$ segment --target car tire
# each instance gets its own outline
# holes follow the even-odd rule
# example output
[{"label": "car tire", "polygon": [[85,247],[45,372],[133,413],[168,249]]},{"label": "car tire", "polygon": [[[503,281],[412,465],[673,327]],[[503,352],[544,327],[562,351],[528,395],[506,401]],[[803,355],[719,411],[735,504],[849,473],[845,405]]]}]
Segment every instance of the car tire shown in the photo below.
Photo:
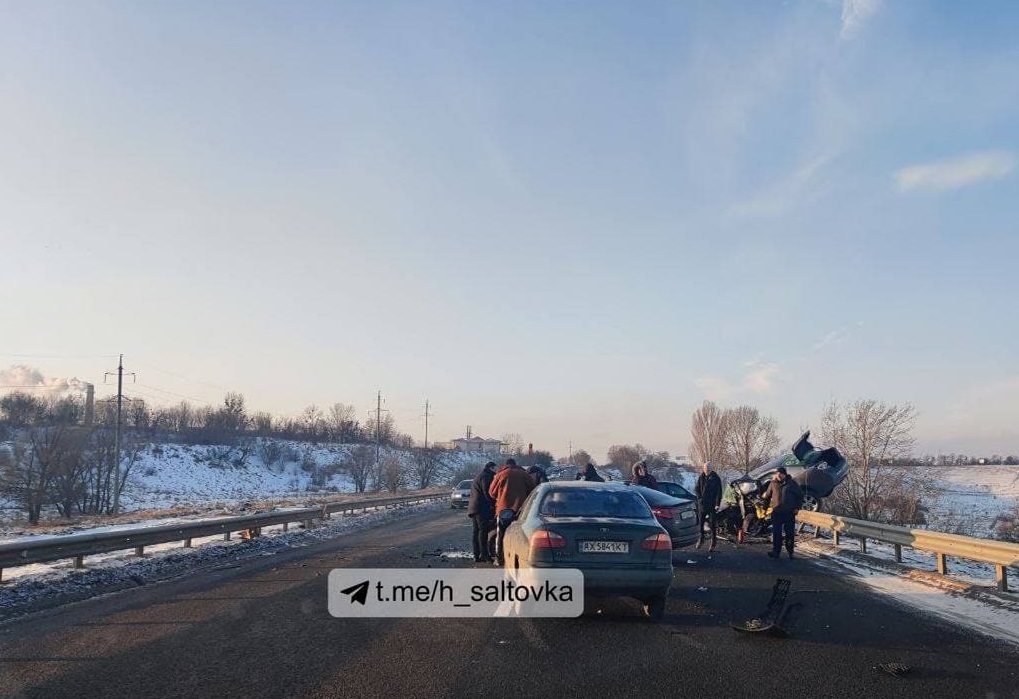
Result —
[{"label": "car tire", "polygon": [[644,602],[642,609],[644,616],[653,621],[660,621],[664,618],[667,598],[666,594],[661,594],[653,597]]}]

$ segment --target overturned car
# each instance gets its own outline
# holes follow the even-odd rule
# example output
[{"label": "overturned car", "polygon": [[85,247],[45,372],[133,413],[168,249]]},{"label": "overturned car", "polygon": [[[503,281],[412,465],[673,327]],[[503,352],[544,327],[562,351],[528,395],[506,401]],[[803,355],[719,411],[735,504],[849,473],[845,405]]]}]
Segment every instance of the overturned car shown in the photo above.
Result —
[{"label": "overturned car", "polygon": [[776,458],[749,473],[749,477],[765,489],[779,467],[785,467],[789,475],[800,485],[804,495],[803,509],[812,510],[819,509],[821,500],[831,495],[834,490],[845,478],[848,473],[848,463],[839,451],[833,447],[818,449],[809,440],[810,432],[806,431],[793,445],[791,451]]},{"label": "overturned car", "polygon": [[722,533],[740,538],[745,534],[753,537],[762,536],[767,532],[770,522],[770,509],[763,504],[762,497],[779,467],[784,467],[789,475],[800,485],[804,496],[803,509],[815,511],[819,510],[823,499],[830,496],[834,490],[845,478],[848,473],[848,462],[836,448],[818,449],[809,441],[810,431],[803,434],[793,445],[791,451],[781,455],[743,476],[731,482],[726,490],[724,503],[715,522]]}]

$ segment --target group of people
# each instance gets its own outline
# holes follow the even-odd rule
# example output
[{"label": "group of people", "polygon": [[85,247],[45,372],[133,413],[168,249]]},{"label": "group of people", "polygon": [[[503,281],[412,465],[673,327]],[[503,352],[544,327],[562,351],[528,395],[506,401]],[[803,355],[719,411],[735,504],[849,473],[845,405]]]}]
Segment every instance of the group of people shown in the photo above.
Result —
[{"label": "group of people", "polygon": [[[796,512],[803,506],[803,493],[798,483],[789,476],[785,467],[778,467],[762,497],[762,504],[771,508],[772,538],[772,550],[768,553],[769,557],[776,558],[780,557],[783,540],[790,559],[794,556]],[[709,461],[703,465],[695,487],[699,516],[699,537],[696,548],[702,548],[705,536],[705,525],[707,523],[711,538],[709,552],[715,550],[717,538],[716,516],[721,507],[723,488],[721,480]]]},{"label": "group of people", "polygon": [[498,470],[494,462],[488,462],[472,482],[468,505],[468,515],[473,523],[473,552],[475,562],[496,562],[503,566],[502,554],[505,531],[529,494],[537,485],[548,480],[547,473],[536,464],[525,471],[510,457]]},{"label": "group of people", "polygon": [[[502,552],[505,532],[530,493],[538,484],[549,481],[546,472],[537,464],[525,470],[509,457],[501,467],[490,461],[472,481],[467,514],[473,521],[473,552],[475,562],[494,562],[503,566]],[[762,498],[765,504],[772,508],[772,549],[768,554],[772,559],[780,556],[783,540],[789,557],[794,555],[795,531],[795,516],[803,502],[803,493],[798,483],[790,477],[784,467],[779,467]],[[709,553],[714,551],[717,543],[716,516],[722,504],[723,485],[711,462],[705,462],[695,486],[698,509],[699,536],[696,548],[700,549],[704,544],[706,527],[710,535]],[[658,482],[649,472],[644,461],[633,464],[631,482],[637,485],[658,489]],[[605,482],[592,463],[576,474],[577,481]]]}]

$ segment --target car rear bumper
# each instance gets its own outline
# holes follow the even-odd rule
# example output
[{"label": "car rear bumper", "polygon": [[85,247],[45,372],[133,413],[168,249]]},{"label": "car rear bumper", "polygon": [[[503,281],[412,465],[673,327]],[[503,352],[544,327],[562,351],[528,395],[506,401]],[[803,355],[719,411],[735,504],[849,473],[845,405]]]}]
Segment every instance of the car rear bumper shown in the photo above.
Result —
[{"label": "car rear bumper", "polygon": [[[585,594],[596,596],[649,596],[667,593],[671,585],[674,569],[670,567],[634,569],[592,568],[582,567],[578,568],[583,573]],[[565,567],[571,566],[549,566],[535,565],[542,568]]]},{"label": "car rear bumper", "polygon": [[450,501],[451,508],[459,508],[466,509],[468,506],[468,500],[458,499],[454,499]]}]

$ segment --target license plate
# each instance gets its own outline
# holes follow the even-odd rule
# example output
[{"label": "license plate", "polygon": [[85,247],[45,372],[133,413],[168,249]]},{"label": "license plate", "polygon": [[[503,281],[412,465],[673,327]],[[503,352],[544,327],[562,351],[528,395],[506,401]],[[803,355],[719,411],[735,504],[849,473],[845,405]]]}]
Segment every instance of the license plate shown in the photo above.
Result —
[{"label": "license plate", "polygon": [[617,541],[582,541],[580,544],[580,553],[621,553],[625,554],[629,552],[629,542]]}]

